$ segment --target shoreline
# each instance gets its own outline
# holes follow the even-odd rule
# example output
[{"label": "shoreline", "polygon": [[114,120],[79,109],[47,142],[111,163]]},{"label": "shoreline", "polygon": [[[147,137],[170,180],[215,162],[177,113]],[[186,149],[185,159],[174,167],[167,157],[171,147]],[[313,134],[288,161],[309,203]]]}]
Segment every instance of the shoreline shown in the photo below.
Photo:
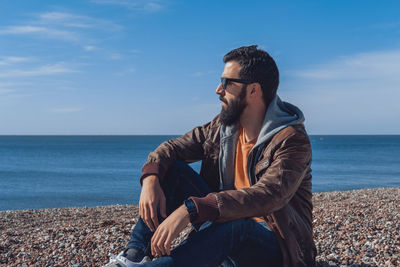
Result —
[{"label": "shoreline", "polygon": [[[138,217],[138,207],[134,205],[113,205],[108,206],[0,211],[0,266],[101,266],[108,261],[108,253],[118,254],[124,247],[129,239],[129,234]],[[353,264],[358,264],[364,266],[400,266],[400,206],[397,202],[400,194],[400,187],[325,192],[313,193],[313,201],[314,207],[313,214],[314,238],[318,253],[317,260],[318,266],[349,266]],[[183,240],[191,229],[187,227],[174,243],[175,245]]]}]

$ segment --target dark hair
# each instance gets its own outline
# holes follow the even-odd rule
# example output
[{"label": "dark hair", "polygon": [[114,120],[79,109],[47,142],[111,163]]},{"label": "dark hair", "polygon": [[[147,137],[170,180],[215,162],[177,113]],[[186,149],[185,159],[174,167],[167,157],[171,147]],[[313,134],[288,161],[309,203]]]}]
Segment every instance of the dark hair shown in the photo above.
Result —
[{"label": "dark hair", "polygon": [[274,60],[266,51],[257,48],[257,45],[250,46],[244,46],[233,50],[226,54],[223,59],[224,63],[231,61],[237,61],[241,65],[241,69],[239,73],[239,78],[249,80],[254,82],[258,82],[261,86],[263,94],[264,103],[268,106],[270,102],[275,95],[279,84],[279,72],[276,64]]}]

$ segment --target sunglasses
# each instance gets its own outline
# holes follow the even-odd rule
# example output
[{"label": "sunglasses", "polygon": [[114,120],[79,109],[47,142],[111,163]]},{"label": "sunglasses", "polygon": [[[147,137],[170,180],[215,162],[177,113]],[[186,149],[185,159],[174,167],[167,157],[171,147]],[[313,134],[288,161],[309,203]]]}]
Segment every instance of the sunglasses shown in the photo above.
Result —
[{"label": "sunglasses", "polygon": [[243,79],[227,78],[221,77],[221,83],[224,90],[226,90],[226,85],[227,87],[228,82],[235,82],[245,84],[250,84],[254,82],[247,80]]}]

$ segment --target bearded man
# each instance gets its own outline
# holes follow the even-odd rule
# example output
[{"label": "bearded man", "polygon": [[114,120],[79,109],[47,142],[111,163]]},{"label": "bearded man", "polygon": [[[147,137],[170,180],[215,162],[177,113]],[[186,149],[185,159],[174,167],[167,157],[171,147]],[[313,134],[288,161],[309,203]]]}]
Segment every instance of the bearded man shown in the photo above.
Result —
[{"label": "bearded man", "polygon": [[[107,266],[308,266],[314,265],[316,251],[312,236],[311,150],[310,141],[303,125],[304,119],[303,113],[294,105],[281,101],[276,93],[279,82],[279,73],[275,62],[269,54],[255,46],[235,48],[224,56],[225,65],[220,84],[216,90],[222,103],[221,113],[210,122],[194,129],[179,138],[165,142],[149,155],[148,160],[143,167],[141,179],[142,188],[139,205],[140,218],[131,234],[131,239],[125,250],[116,257],[112,256]],[[190,222],[195,228],[183,243],[171,251],[171,243]],[[188,163],[202,160],[200,175],[196,173]]]}]

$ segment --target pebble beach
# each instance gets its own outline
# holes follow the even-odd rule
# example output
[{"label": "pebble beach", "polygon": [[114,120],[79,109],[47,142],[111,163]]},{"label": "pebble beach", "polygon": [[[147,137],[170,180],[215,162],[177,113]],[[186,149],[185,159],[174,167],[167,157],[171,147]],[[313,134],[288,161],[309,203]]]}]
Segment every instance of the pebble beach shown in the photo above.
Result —
[{"label": "pebble beach", "polygon": [[[122,250],[129,239],[129,233],[136,223],[138,216],[138,207],[131,205],[116,205],[112,206],[85,208],[68,208],[8,211],[0,212],[0,266],[101,266],[108,262],[108,254],[112,253],[116,255]],[[380,188],[344,191],[338,191],[313,194],[314,212],[314,238],[318,252],[317,261],[317,266],[400,266],[400,207],[399,203],[400,188]],[[174,242],[175,246],[183,240],[192,229],[188,226]]]}]

